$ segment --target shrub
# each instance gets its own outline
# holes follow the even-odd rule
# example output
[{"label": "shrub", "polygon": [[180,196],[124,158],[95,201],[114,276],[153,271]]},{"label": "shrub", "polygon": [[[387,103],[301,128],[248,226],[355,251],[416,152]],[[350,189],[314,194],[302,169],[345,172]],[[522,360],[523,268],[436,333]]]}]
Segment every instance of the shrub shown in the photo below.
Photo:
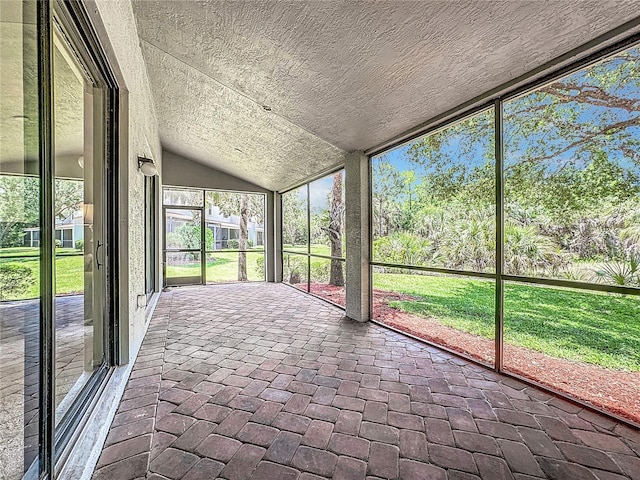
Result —
[{"label": "shrub", "polygon": [[317,283],[329,283],[331,262],[326,260],[320,260],[312,259],[311,264],[311,278],[312,282]]},{"label": "shrub", "polygon": [[62,246],[62,241],[59,239],[55,239],[55,248],[61,248]]},{"label": "shrub", "polygon": [[594,271],[594,278],[596,282],[616,285],[637,287],[640,286],[640,259],[634,257],[624,262],[607,262]]},{"label": "shrub", "polygon": [[284,259],[283,266],[283,281],[292,284],[300,283],[303,280],[307,279],[302,277],[304,271],[306,274],[307,262],[307,257],[290,255]]},{"label": "shrub", "polygon": [[75,249],[77,250],[84,251],[84,240],[77,240],[75,243]]},{"label": "shrub", "polygon": [[32,268],[14,264],[2,264],[0,267],[0,300],[19,297],[25,293],[32,281]]},{"label": "shrub", "polygon": [[399,264],[418,265],[429,263],[434,254],[434,246],[432,241],[409,232],[395,232],[387,236],[376,239],[373,244],[374,257],[380,261]]},{"label": "shrub", "polygon": [[264,275],[264,256],[259,256],[256,260],[256,265],[255,270],[258,275]]},{"label": "shrub", "polygon": [[231,239],[227,241],[227,248],[232,249],[238,249],[239,247],[239,241],[235,239]]}]

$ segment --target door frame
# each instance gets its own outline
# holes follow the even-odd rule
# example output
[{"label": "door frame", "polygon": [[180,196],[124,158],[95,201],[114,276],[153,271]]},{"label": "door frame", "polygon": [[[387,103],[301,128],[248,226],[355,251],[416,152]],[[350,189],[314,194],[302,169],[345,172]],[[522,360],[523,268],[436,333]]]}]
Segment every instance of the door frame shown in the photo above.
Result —
[{"label": "door frame", "polygon": [[[112,367],[119,363],[119,293],[118,286],[119,256],[118,239],[120,235],[119,218],[120,197],[118,193],[120,140],[120,87],[96,33],[83,2],[65,2],[61,0],[43,0],[37,2],[39,146],[41,189],[40,196],[41,263],[40,268],[40,328],[39,409],[41,421],[39,427],[39,465],[32,464],[28,475],[34,474],[43,479],[54,478],[64,463],[89,416],[90,411],[112,372]],[[98,152],[104,199],[103,219],[104,231],[100,259],[104,264],[103,306],[102,315],[104,356],[102,364],[96,368],[57,426],[55,420],[55,232],[54,209],[55,156],[53,134],[53,33],[56,23],[62,27],[69,43],[76,49],[100,87],[101,114],[101,127],[94,133],[100,140]]]}]

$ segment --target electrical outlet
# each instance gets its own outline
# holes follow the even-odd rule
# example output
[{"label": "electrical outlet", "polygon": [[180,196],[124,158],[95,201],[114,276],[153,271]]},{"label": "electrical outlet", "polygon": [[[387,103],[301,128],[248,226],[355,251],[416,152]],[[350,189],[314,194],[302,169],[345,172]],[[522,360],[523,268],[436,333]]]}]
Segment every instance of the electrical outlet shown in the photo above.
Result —
[{"label": "electrical outlet", "polygon": [[146,295],[138,295],[137,298],[137,307],[140,308],[144,308],[147,306],[147,302]]}]

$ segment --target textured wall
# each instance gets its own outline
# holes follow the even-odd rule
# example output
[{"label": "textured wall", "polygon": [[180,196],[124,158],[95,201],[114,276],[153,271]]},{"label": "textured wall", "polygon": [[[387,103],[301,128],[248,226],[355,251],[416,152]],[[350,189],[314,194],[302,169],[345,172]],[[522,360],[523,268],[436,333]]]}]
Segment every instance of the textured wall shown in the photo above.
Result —
[{"label": "textured wall", "polygon": [[370,271],[369,262],[370,258],[369,245],[369,164],[368,157],[361,152],[353,152],[347,156],[345,164],[345,206],[346,251],[350,254],[346,255],[346,315],[354,320],[363,322],[369,320],[370,316],[369,294],[370,288]]},{"label": "textured wall", "polygon": [[142,340],[145,326],[145,309],[137,307],[137,296],[145,293],[144,244],[144,178],[137,168],[137,156],[153,158],[161,171],[161,149],[157,126],[157,120],[147,72],[141,50],[131,3],[127,0],[95,0],[87,4],[92,18],[107,52],[117,63],[116,74],[128,93],[128,151],[127,158],[121,158],[121,173],[124,177],[121,185],[127,186],[126,192],[121,191],[121,200],[126,201],[126,207],[120,211],[120,228],[125,236],[120,246],[122,250],[120,279],[121,287],[121,322],[128,320],[130,345],[134,346]]}]

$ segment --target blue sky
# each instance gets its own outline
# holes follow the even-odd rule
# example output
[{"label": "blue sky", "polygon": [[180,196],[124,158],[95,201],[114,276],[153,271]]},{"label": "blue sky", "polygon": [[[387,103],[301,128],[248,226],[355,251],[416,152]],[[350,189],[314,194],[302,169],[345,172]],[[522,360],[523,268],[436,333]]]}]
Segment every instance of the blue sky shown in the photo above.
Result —
[{"label": "blue sky", "polygon": [[[505,164],[512,164],[518,162],[529,148],[538,147],[538,154],[547,154],[565,147],[575,140],[580,132],[576,129],[575,134],[569,133],[565,138],[553,139],[553,135],[558,132],[553,125],[541,122],[541,128],[525,137],[515,137],[514,123],[505,125]],[[628,65],[629,69],[636,68],[631,62],[624,63],[621,57],[613,57],[598,64],[581,70],[561,79],[563,82],[581,84],[588,82],[592,72],[597,71],[612,82],[604,88],[609,93],[640,103],[640,87],[637,80],[629,82],[625,85],[616,84],[613,70],[621,66]],[[609,125],[616,122],[635,119],[640,123],[640,115],[620,108],[612,108],[589,105],[579,105],[575,103],[577,115],[573,120],[576,124],[592,122],[596,125]],[[489,140],[479,142],[464,156],[457,154],[461,137],[452,137],[440,150],[442,155],[450,158],[450,166],[464,164],[471,166],[486,164],[487,159],[483,156]],[[419,165],[411,160],[408,152],[412,145],[421,141],[424,136],[411,142],[395,148],[375,157],[373,161],[388,161],[400,172],[413,170],[418,177],[433,169],[428,165]],[[616,160],[622,167],[635,170],[640,174],[640,167],[634,164],[618,149],[615,137],[607,138],[600,136],[599,140],[603,142],[610,159]],[[546,163],[550,169],[559,168],[567,162],[575,160],[576,149],[560,154]],[[505,102],[505,113],[521,107],[530,94]],[[640,125],[625,129],[625,133],[640,141]],[[633,53],[637,54],[638,48],[633,49]],[[560,116],[560,120],[568,119]],[[577,91],[571,92],[574,96]]]}]

